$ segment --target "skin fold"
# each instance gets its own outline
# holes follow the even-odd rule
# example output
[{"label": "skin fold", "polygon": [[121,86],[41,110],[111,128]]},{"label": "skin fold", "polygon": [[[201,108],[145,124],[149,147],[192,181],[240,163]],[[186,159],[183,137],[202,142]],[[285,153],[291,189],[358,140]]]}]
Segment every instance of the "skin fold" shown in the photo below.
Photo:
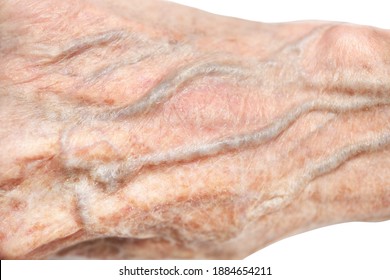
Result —
[{"label": "skin fold", "polygon": [[151,259],[178,258],[189,259],[242,258],[278,240],[310,229],[347,221],[382,221],[390,218],[390,31],[371,27],[325,22],[304,22],[265,24],[218,16],[168,2],[131,0],[50,0],[32,1],[4,0],[0,5],[0,259],[73,258],[117,259]]}]

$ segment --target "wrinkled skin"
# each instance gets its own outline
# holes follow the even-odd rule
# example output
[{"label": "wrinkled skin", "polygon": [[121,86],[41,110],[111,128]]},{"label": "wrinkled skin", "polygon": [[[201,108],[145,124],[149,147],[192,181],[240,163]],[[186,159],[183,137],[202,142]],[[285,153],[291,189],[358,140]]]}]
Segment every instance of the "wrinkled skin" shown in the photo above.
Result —
[{"label": "wrinkled skin", "polygon": [[0,5],[0,258],[5,258],[242,258],[277,240],[312,228],[348,221],[380,221],[390,218],[390,31],[368,27],[322,22],[264,24],[217,16],[169,3],[152,1],[60,0],[23,1],[5,0]]}]

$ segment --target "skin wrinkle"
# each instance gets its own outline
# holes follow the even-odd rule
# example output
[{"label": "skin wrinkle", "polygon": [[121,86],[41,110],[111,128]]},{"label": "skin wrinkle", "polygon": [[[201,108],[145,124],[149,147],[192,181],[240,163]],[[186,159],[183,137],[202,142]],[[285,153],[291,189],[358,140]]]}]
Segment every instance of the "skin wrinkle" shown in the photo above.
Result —
[{"label": "skin wrinkle", "polygon": [[214,156],[223,152],[227,152],[265,143],[276,137],[289,127],[303,115],[312,111],[326,111],[334,113],[342,113],[352,111],[362,110],[378,106],[385,106],[390,104],[390,99],[373,99],[361,97],[363,98],[351,98],[341,99],[334,102],[334,100],[311,100],[292,110],[282,117],[276,120],[259,131],[253,133],[236,136],[220,140],[215,142],[202,144],[196,147],[187,147],[174,149],[165,153],[129,159],[123,163],[113,163],[90,168],[94,178],[101,182],[114,182],[118,179],[128,176],[137,172],[144,166],[155,166],[163,164],[168,164],[191,161],[200,158]]},{"label": "skin wrinkle", "polygon": [[[50,53],[51,58],[49,60],[42,64],[42,66],[50,64],[54,64],[59,63],[65,60],[68,60],[83,54],[85,52],[93,48],[99,48],[104,47],[110,44],[116,43],[120,41],[124,41],[125,39],[129,38],[129,34],[124,31],[113,30],[111,31],[100,33],[93,35],[83,37],[75,40],[68,44],[70,46],[56,53]],[[44,50],[46,54],[49,54],[48,50]]]},{"label": "skin wrinkle", "polygon": [[82,228],[87,229],[89,219],[87,199],[86,197],[88,193],[85,186],[89,184],[88,179],[84,177],[79,180],[79,181],[75,183],[71,181],[67,181],[66,183],[67,187],[74,190],[76,202],[76,206],[79,219]]},{"label": "skin wrinkle", "polygon": [[[346,73],[349,71],[344,71],[343,76],[339,73],[334,74],[326,80],[324,78],[318,79],[314,78],[308,82],[308,79],[305,79],[305,86],[309,89],[315,89],[322,88],[324,92],[326,92],[329,94],[337,94],[342,93],[350,95],[369,95],[375,97],[388,97],[390,94],[390,83],[387,82],[380,79],[375,79],[373,74],[369,74],[361,77],[356,78],[356,73],[354,72]],[[390,73],[385,73],[385,75],[390,77]]]},{"label": "skin wrinkle", "polygon": [[96,82],[103,77],[113,72],[114,71],[126,66],[130,66],[146,60],[152,58],[177,52],[176,48],[180,48],[183,55],[190,51],[185,49],[185,46],[181,45],[179,47],[173,46],[168,42],[163,42],[156,44],[152,42],[145,38],[138,37],[131,40],[133,44],[135,41],[138,46],[139,50],[137,52],[131,51],[129,57],[121,58],[121,60],[110,64],[94,72],[89,76],[84,79],[84,82],[88,84]]},{"label": "skin wrinkle", "polygon": [[[123,68],[164,55],[175,55],[184,59],[189,59],[193,51],[191,47],[176,43],[172,43],[165,41],[157,42],[151,41],[147,38],[137,35],[130,34],[120,39],[121,44],[126,46],[126,55],[116,62],[111,62],[107,65],[100,68],[87,75],[80,82],[76,87],[80,89],[94,85],[96,83],[104,82],[104,77]],[[61,100],[61,105],[67,109],[60,112],[59,111],[56,119],[59,121],[65,121],[75,115],[79,115],[83,123],[96,119],[105,121],[104,116],[98,117],[93,117],[99,113],[99,107],[96,108],[92,105],[88,103],[86,105],[73,103],[67,104],[69,100]],[[97,35],[98,39],[79,39],[80,43],[70,43],[72,46],[68,49],[82,49],[85,44],[92,47],[101,47],[100,36],[105,38],[105,34],[111,34],[110,39],[115,34],[121,34],[125,31],[110,31],[102,33],[104,35]],[[56,66],[58,62],[71,60],[74,57],[66,55],[69,51],[64,51],[64,53],[57,55],[63,57],[60,61],[55,62],[51,61],[49,65]],[[125,111],[127,106],[129,110],[131,105],[113,109],[111,113],[104,109],[105,115],[115,114],[115,111],[122,109]],[[29,82],[43,77],[48,73],[39,75],[27,81]],[[130,46],[133,44],[137,45],[137,52]],[[210,63],[210,72],[214,72],[212,63]],[[66,108],[65,105],[70,105],[72,108]],[[76,113],[69,115],[72,110]],[[92,42],[98,45],[93,46]],[[221,69],[220,74],[224,74]],[[28,82],[23,81],[18,84]],[[47,93],[47,89],[43,92]],[[96,112],[91,112],[91,109]],[[107,47],[105,44],[103,47]],[[95,38],[95,36],[90,37]],[[82,42],[87,41],[87,43]],[[51,84],[55,85],[56,83]]]},{"label": "skin wrinkle", "polygon": [[46,244],[44,244],[32,250],[31,252],[19,259],[31,259],[44,258],[47,254],[59,249],[64,245],[64,243],[68,245],[70,247],[79,243],[85,240],[88,240],[89,236],[89,235],[85,233],[86,232],[82,229],[63,237],[56,240],[54,240]]},{"label": "skin wrinkle", "polygon": [[84,83],[91,84],[98,82],[101,78],[110,74],[114,71],[126,66],[134,65],[147,59],[151,57],[152,55],[151,53],[143,55],[140,55],[134,58],[128,59],[124,62],[117,62],[104,67],[94,72],[88,77],[84,79]]},{"label": "skin wrinkle", "polygon": [[325,117],[325,121],[321,124],[317,126],[316,127],[315,129],[311,131],[299,140],[291,149],[284,151],[283,152],[285,156],[288,156],[289,152],[299,149],[304,145],[305,141],[306,141],[310,138],[315,135],[337,119],[337,117],[336,113],[328,113],[332,115]]},{"label": "skin wrinkle", "polygon": [[[353,145],[346,146],[340,149],[332,156],[313,164],[313,166],[306,168],[301,176],[292,180],[291,177],[296,177],[297,175],[293,174],[283,180],[282,184],[289,186],[286,190],[281,193],[275,192],[273,197],[266,201],[260,199],[257,204],[253,206],[254,211],[252,219],[256,219],[260,216],[264,216],[286,207],[302,192],[305,187],[318,178],[327,174],[335,170],[349,160],[359,155],[373,153],[387,148],[390,144],[390,132],[384,133],[376,137],[365,140]],[[276,191],[281,188],[275,187]]]},{"label": "skin wrinkle", "polygon": [[[38,60],[37,66],[59,66],[63,61],[68,63],[77,57],[81,58],[87,56],[86,52],[93,49],[101,49],[100,53],[104,57],[108,55],[105,51],[110,47],[112,50],[119,49],[124,49],[117,62],[111,62],[107,65],[102,67],[83,77],[80,86],[90,86],[100,81],[104,76],[108,75],[121,68],[133,65],[148,59],[177,52],[179,48],[182,56],[191,52],[183,45],[169,42],[165,40],[158,42],[152,41],[148,38],[137,33],[130,32],[126,30],[111,30],[92,35],[88,35],[67,43],[68,47],[58,47],[59,51],[53,52],[53,46],[44,46],[36,47],[36,49],[40,49],[39,54],[50,58]],[[40,74],[27,80],[15,83],[20,84],[43,78],[44,74]],[[60,68],[59,72],[67,76],[76,75],[71,73],[65,68]],[[134,48],[138,48],[136,52]]]}]

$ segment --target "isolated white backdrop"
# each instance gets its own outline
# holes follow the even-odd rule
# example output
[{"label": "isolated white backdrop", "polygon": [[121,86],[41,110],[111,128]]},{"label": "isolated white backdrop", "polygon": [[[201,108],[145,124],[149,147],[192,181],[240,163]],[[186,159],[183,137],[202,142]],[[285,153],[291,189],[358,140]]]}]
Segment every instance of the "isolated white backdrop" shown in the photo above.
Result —
[{"label": "isolated white backdrop", "polygon": [[174,0],[170,1],[184,5],[193,7],[213,13],[256,21],[269,22],[279,22],[303,20],[322,20],[348,22],[359,24],[375,26],[390,29],[390,15],[389,2],[384,0],[345,1],[341,0],[325,0],[321,1],[299,0],[270,0],[266,1],[260,0]]},{"label": "isolated white backdrop", "polygon": [[[285,275],[286,279],[311,279],[311,276],[316,276],[316,279],[390,279],[390,221],[378,223],[348,223],[329,226],[311,231],[282,240],[263,249],[248,257],[248,261],[266,264],[271,264],[280,276]],[[279,22],[305,20],[324,20],[348,22],[390,29],[390,13],[388,2],[375,0],[367,1],[320,1],[298,0],[291,1],[273,0],[264,1],[246,0],[223,1],[213,0],[174,0],[173,2],[193,7],[213,13],[223,15],[264,22]]]}]

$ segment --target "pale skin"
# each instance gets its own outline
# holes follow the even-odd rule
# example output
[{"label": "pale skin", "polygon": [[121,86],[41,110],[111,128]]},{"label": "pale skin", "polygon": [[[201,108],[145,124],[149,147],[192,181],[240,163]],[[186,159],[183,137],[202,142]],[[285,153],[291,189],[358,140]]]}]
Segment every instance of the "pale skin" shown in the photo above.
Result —
[{"label": "pale skin", "polygon": [[0,255],[1,259],[60,258],[209,258],[242,258],[282,238],[317,227],[348,221],[382,221],[390,218],[390,31],[370,27],[324,22],[304,22],[277,24],[263,24],[218,16],[166,2],[120,0],[19,1],[7,0],[0,4],[0,187]]}]

